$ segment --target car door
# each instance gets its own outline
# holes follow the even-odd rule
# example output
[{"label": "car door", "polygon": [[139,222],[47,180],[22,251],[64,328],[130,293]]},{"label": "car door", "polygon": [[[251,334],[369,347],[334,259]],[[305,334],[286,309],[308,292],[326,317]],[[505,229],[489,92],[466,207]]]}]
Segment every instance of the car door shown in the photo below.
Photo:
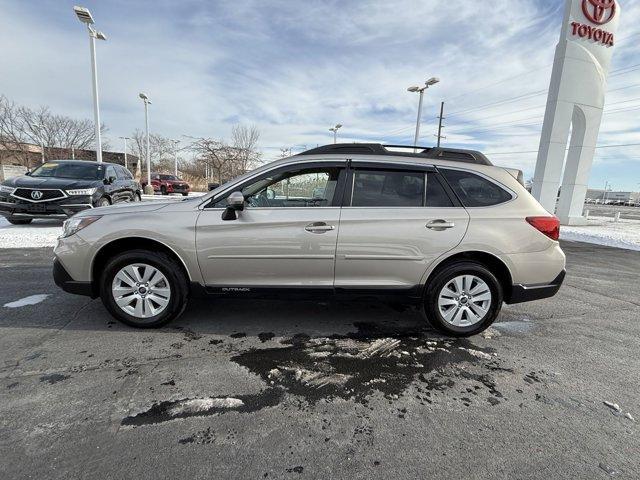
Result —
[{"label": "car door", "polygon": [[232,191],[241,190],[245,198],[245,209],[237,214],[237,220],[222,220],[222,214],[226,206],[226,197],[231,191],[215,199],[203,209],[198,218],[196,229],[197,256],[204,280],[210,290],[251,292],[266,288],[282,287],[308,289],[313,288],[332,289],[341,200],[345,177],[344,162],[315,162],[276,168],[240,185]]},{"label": "car door", "polygon": [[[118,203],[121,198],[118,185],[118,176],[116,170],[113,165],[109,165],[106,167],[104,179],[106,180],[105,185],[105,191],[111,199],[111,203]],[[113,181],[109,182],[109,179],[113,179]]]},{"label": "car door", "polygon": [[335,286],[338,291],[351,289],[413,291],[417,289],[429,265],[437,258],[460,243],[467,229],[469,216],[451,192],[434,168],[373,164],[354,162],[347,181],[350,188],[345,194],[345,204],[341,213],[340,230],[336,256]]},{"label": "car door", "polygon": [[126,171],[122,166],[116,165],[115,168],[117,175],[116,185],[120,201],[131,201],[133,198],[133,191],[131,187],[131,183]]}]

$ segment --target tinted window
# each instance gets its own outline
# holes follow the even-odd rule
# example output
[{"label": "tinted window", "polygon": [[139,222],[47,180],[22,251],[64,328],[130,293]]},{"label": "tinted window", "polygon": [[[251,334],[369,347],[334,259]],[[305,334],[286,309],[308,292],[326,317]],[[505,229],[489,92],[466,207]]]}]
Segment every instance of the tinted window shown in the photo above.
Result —
[{"label": "tinted window", "polygon": [[494,183],[478,175],[466,171],[441,169],[446,179],[465,207],[480,207],[496,205],[511,200],[512,196],[506,191]]},{"label": "tinted window", "polygon": [[125,180],[130,178],[127,174],[127,172],[123,167],[117,166],[116,165],[117,178],[121,180]]},{"label": "tinted window", "polygon": [[87,180],[97,180],[102,179],[102,166],[92,163],[87,162],[87,164],[75,163],[69,163],[47,162],[34,170],[31,175],[33,177],[44,177],[69,178]]},{"label": "tinted window", "polygon": [[[250,207],[275,208],[300,207],[322,207],[331,206],[333,203],[339,176],[340,168],[330,167],[326,168],[317,168],[280,172],[260,179],[242,188],[246,203]],[[227,207],[226,198],[215,202],[214,207]]]},{"label": "tinted window", "polygon": [[111,177],[117,178],[116,172],[113,166],[108,166],[106,170],[105,177],[103,177],[107,179]]},{"label": "tinted window", "polygon": [[162,180],[166,180],[175,181],[180,179],[174,175],[170,175],[162,174],[158,177]]},{"label": "tinted window", "polygon": [[426,207],[451,207],[454,205],[437,177],[437,174],[433,173],[429,173],[427,177],[426,200]]},{"label": "tinted window", "polygon": [[359,207],[419,207],[423,205],[423,199],[425,190],[424,185],[425,177],[424,173],[396,171],[375,171],[359,170],[354,172],[353,192],[351,205]]}]

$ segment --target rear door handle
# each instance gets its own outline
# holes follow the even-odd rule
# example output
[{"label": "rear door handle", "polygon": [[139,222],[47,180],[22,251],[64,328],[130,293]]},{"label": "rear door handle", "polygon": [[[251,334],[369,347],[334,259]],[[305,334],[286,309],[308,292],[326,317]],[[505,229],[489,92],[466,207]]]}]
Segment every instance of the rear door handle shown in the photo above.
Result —
[{"label": "rear door handle", "polygon": [[434,230],[439,231],[455,227],[455,223],[454,222],[450,222],[442,219],[437,219],[439,220],[434,220],[426,224],[426,228]]},{"label": "rear door handle", "polygon": [[322,233],[336,229],[334,228],[336,227],[332,225],[328,225],[324,222],[315,222],[310,224],[305,227],[305,230],[311,233]]}]

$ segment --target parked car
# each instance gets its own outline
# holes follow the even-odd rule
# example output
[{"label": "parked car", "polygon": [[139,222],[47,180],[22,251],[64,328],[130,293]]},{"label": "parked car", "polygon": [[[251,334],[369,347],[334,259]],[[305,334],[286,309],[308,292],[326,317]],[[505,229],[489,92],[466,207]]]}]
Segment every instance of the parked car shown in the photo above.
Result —
[{"label": "parked car", "polygon": [[338,144],[318,148],[274,162],[238,177],[206,195],[177,202],[153,202],[82,212],[66,222],[55,251],[54,276],[57,285],[69,292],[101,298],[112,316],[135,327],[157,327],[181,315],[190,296],[283,297],[289,299],[297,295],[315,298],[328,294],[357,295],[417,303],[434,326],[450,335],[463,336],[479,333],[493,322],[504,303],[517,303],[553,296],[562,284],[565,273],[565,257],[559,245],[559,222],[527,192],[512,171],[492,165],[482,153],[434,147],[399,152],[378,144]]},{"label": "parked car", "polygon": [[0,215],[5,216],[11,224],[28,224],[35,218],[67,218],[83,210],[110,205],[121,202],[140,201],[141,188],[129,171],[120,165],[109,163],[100,163],[76,160],[57,160],[44,163],[25,175],[5,180],[0,186]]},{"label": "parked car", "polygon": [[[175,175],[152,173],[151,176],[151,184],[155,192],[159,192],[163,195],[168,195],[174,193],[179,193],[186,197],[190,190],[190,185],[186,182]],[[147,181],[143,181],[142,186],[146,186]]]}]

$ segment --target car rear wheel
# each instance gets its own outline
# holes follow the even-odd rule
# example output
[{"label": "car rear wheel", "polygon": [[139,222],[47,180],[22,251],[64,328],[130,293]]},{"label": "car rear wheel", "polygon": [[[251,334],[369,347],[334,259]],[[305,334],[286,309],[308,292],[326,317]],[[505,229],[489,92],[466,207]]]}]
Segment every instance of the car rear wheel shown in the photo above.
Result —
[{"label": "car rear wheel", "polygon": [[167,195],[167,190],[165,186],[163,185],[160,190],[161,190],[161,194],[163,195]]},{"label": "car rear wheel", "polygon": [[134,250],[114,256],[104,268],[100,284],[100,293],[103,304],[115,318],[131,326],[141,328],[152,328],[161,326],[178,317],[184,310],[187,303],[188,283],[181,266],[171,257],[161,252],[153,252],[145,250]]},{"label": "car rear wheel", "polygon": [[188,192],[184,192],[183,191],[182,196],[188,196]]},{"label": "car rear wheel", "polygon": [[29,219],[21,219],[9,217],[7,219],[9,223],[13,224],[14,225],[24,225],[29,224],[31,223],[33,219],[27,218]]},{"label": "car rear wheel", "polygon": [[132,200],[134,202],[140,202],[141,200],[141,194],[138,192],[134,192]]},{"label": "car rear wheel", "polygon": [[433,326],[444,333],[453,336],[468,336],[476,334],[488,328],[495,320],[501,309],[503,298],[502,288],[499,281],[486,267],[479,263],[470,261],[459,261],[446,266],[439,271],[428,284],[424,304],[427,318]]}]

